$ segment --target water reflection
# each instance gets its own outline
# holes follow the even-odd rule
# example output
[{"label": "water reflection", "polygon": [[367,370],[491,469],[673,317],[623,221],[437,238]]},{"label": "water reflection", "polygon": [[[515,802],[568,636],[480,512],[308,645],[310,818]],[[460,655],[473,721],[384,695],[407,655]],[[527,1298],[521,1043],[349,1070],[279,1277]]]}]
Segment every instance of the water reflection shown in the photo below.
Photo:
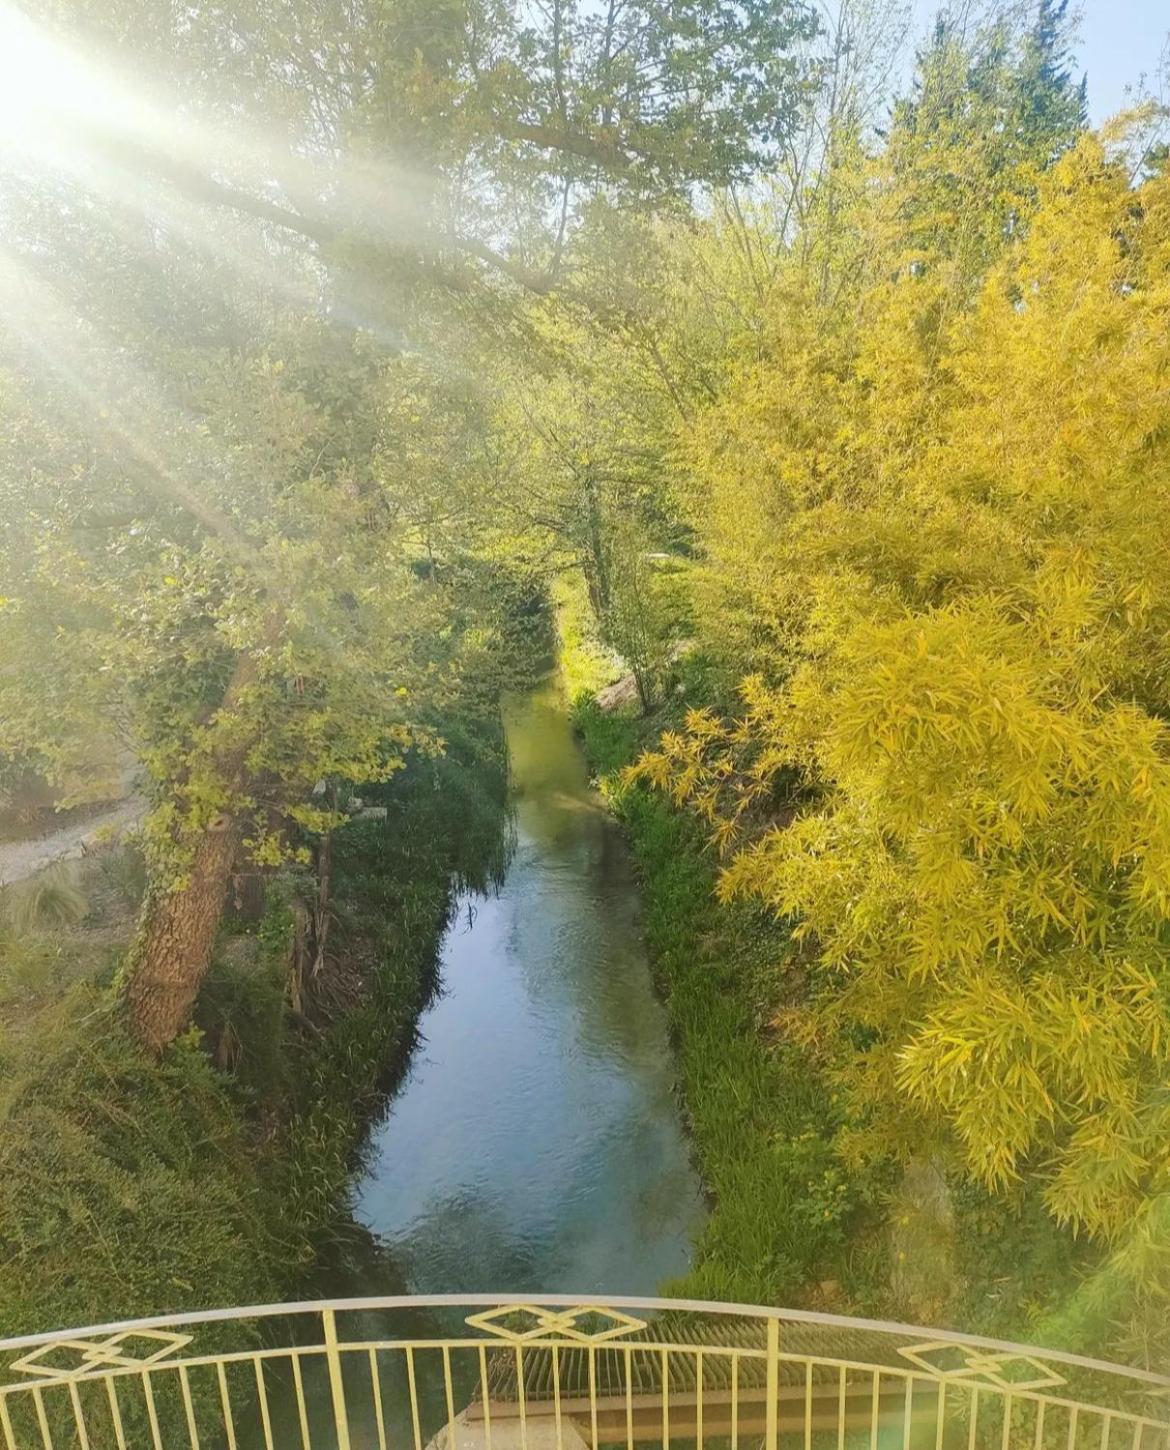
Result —
[{"label": "water reflection", "polygon": [[[498,895],[463,901],[448,932],[443,954],[443,994],[426,1013],[411,1070],[385,1121],[374,1130],[354,1197],[354,1230],[321,1267],[311,1292],[336,1297],[377,1293],[569,1292],[649,1295],[685,1269],[703,1206],[681,1125],[664,1012],[654,993],[639,935],[637,893],[621,834],[590,792],[559,684],[554,680],[506,709],[517,847]],[[377,1361],[393,1444],[412,1445],[415,1428],[400,1418],[405,1392],[403,1358],[390,1352]],[[351,1424],[354,1447],[377,1444],[370,1371],[352,1365],[353,1390]],[[417,1365],[423,1410],[422,1445],[446,1419],[441,1374],[424,1362]],[[306,1384],[312,1414],[329,1419],[328,1387],[311,1369]],[[473,1385],[458,1384],[458,1406],[472,1397]]]},{"label": "water reflection", "polygon": [[442,956],[445,994],[425,1015],[417,1060],[387,1119],[374,1133],[366,1174],[356,1188],[355,1214],[381,1241],[409,1289],[421,1293],[480,1289],[649,1293],[685,1267],[702,1206],[680,1122],[663,1011],[654,994],[638,933],[636,892],[620,832],[592,796],[556,681],[506,709],[517,831],[516,851],[499,894],[456,915]]}]

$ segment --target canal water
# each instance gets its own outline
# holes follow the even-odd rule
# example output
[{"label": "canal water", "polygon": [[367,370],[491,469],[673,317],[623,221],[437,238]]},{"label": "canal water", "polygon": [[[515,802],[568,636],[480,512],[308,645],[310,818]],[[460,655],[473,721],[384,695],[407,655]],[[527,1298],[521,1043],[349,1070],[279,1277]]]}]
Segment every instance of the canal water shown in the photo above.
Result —
[{"label": "canal water", "polygon": [[621,832],[590,791],[584,760],[572,733],[560,678],[552,678],[531,695],[508,702],[505,714],[516,831],[515,853],[497,895],[462,900],[448,930],[442,956],[442,993],[420,1022],[422,1039],[406,1080],[371,1140],[365,1173],[355,1187],[354,1213],[392,1264],[402,1289],[412,1293],[553,1291],[648,1295],[686,1268],[703,1205],[683,1130],[664,1011],[654,992],[639,930],[637,890]]},{"label": "canal water", "polygon": [[[685,1269],[705,1210],[683,1130],[664,1009],[655,994],[640,934],[636,884],[620,830],[592,794],[558,677],[505,707],[516,846],[498,893],[461,899],[443,943],[440,994],[422,1018],[420,1045],[384,1120],[373,1129],[352,1199],[353,1229],[341,1251],[323,1261],[311,1292],[335,1298],[380,1294],[567,1293],[650,1296]],[[421,1448],[446,1419],[444,1384],[432,1354],[415,1365],[420,1423],[403,1416],[409,1400],[403,1356],[383,1351],[376,1372],[390,1443]],[[459,1313],[411,1313],[346,1315],[348,1335],[368,1336],[459,1333]],[[359,1355],[346,1368],[352,1450],[379,1446],[374,1384]],[[330,1443],[331,1399],[323,1365],[307,1365],[305,1387],[314,1443]],[[290,1392],[276,1414],[279,1442],[298,1443]],[[479,1386],[456,1366],[455,1405],[466,1405]]]}]

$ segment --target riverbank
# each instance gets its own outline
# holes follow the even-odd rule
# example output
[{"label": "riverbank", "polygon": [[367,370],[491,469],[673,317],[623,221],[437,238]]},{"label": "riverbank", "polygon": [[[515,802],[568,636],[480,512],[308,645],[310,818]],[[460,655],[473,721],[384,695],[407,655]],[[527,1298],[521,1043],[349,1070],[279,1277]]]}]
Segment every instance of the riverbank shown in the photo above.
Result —
[{"label": "riverbank", "polygon": [[775,1025],[787,1007],[798,1005],[805,985],[784,924],[746,902],[721,903],[714,894],[719,865],[697,817],[674,808],[663,795],[622,781],[622,770],[680,721],[685,706],[707,702],[697,662],[680,662],[676,693],[651,716],[601,710],[596,703],[597,676],[578,694],[573,716],[599,787],[628,836],[642,887],[644,932],[675,1044],[696,1163],[712,1204],[691,1273],[667,1287],[679,1295],[815,1308],[955,1327],[1015,1339],[1041,1338],[1077,1351],[1135,1357],[1123,1315],[1072,1313],[1079,1283],[1101,1262],[1101,1249],[1062,1230],[1046,1212],[1038,1194],[1015,1191],[994,1197],[928,1163],[864,1165],[848,1156],[852,1124],[843,1121],[830,1084],[814,1059]]},{"label": "riverbank", "polygon": [[697,1166],[712,1203],[691,1272],[668,1286],[670,1293],[696,1298],[839,1309],[870,1301],[879,1248],[865,1239],[866,1195],[862,1188],[847,1181],[831,1145],[840,1123],[830,1089],[802,1049],[779,1039],[769,1023],[783,1005],[776,988],[791,948],[786,930],[756,908],[719,905],[714,896],[716,868],[698,823],[655,794],[621,785],[620,772],[669,721],[663,715],[648,722],[630,715],[604,713],[587,694],[577,700],[573,717],[606,799],[627,832],[642,887],[643,928],[657,982],[666,1005]]},{"label": "riverbank", "polygon": [[327,960],[296,1010],[288,997],[297,883],[287,873],[270,879],[261,920],[229,919],[200,1001],[198,1026],[156,1063],[137,1050],[122,1028],[113,978],[134,917],[128,882],[121,908],[77,892],[68,973],[62,974],[63,936],[59,920],[31,933],[26,922],[3,943],[26,962],[26,989],[0,1040],[4,1126],[0,1138],[0,1326],[7,1333],[214,1305],[272,1300],[294,1295],[345,1200],[356,1148],[413,1042],[416,1018],[435,987],[438,946],[456,890],[499,869],[506,770],[499,736],[488,731],[452,741],[447,756],[418,761],[366,798],[382,815],[354,822],[335,833],[332,866],[332,936]]}]

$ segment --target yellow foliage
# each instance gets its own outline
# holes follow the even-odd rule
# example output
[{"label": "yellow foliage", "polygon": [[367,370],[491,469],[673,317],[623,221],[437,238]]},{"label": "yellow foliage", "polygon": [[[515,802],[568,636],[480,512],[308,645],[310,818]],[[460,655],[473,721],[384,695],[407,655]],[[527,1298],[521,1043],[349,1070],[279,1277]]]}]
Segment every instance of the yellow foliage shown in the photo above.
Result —
[{"label": "yellow foliage", "polygon": [[[906,267],[902,242],[879,236],[850,306],[830,313],[796,287],[785,301],[792,345],[752,363],[690,432],[690,460],[701,504],[693,522],[706,551],[706,582],[759,673],[745,681],[740,721],[695,715],[635,772],[703,810],[728,858],[723,893],[755,895],[794,920],[816,958],[806,1035],[834,1052],[843,1084],[869,1125],[857,1150],[948,1140],[974,1177],[993,1187],[1042,1172],[1051,1211],[1064,1221],[1112,1235],[1149,1195],[1170,1188],[1170,972],[1170,172],[1135,184],[1089,135],[1038,181],[1033,210],[974,287],[960,287],[946,259]],[[760,829],[783,771],[799,773],[804,796],[795,818]]]}]

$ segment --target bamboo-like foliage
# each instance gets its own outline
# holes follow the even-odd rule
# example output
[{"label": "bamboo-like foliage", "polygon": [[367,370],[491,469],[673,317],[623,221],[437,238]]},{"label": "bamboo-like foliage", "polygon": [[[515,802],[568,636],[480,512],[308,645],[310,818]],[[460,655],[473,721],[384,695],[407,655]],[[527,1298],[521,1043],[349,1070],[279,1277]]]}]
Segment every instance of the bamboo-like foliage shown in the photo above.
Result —
[{"label": "bamboo-like foliage", "polygon": [[[976,286],[945,251],[927,252],[894,233],[869,238],[871,265],[851,315],[813,342],[813,308],[797,313],[794,356],[771,356],[695,432],[714,582],[754,625],[764,668],[743,682],[743,717],[731,723],[698,711],[634,772],[704,811],[729,858],[721,884],[725,896],[754,895],[793,919],[815,962],[808,1010],[785,1021],[833,1059],[857,1113],[856,1152],[904,1148],[911,1139],[948,1142],[973,1176],[994,1188],[1039,1171],[1058,1219],[1112,1236],[1166,1179],[1170,1045],[1165,958],[1170,912],[1170,555],[1170,392],[1170,175],[1157,171],[1136,185],[1105,139],[1087,135],[1039,181],[1027,227],[1016,227]],[[794,771],[804,784],[795,818],[759,830]],[[769,504],[755,519],[743,509],[743,473]],[[888,200],[903,195],[887,172]]]}]

